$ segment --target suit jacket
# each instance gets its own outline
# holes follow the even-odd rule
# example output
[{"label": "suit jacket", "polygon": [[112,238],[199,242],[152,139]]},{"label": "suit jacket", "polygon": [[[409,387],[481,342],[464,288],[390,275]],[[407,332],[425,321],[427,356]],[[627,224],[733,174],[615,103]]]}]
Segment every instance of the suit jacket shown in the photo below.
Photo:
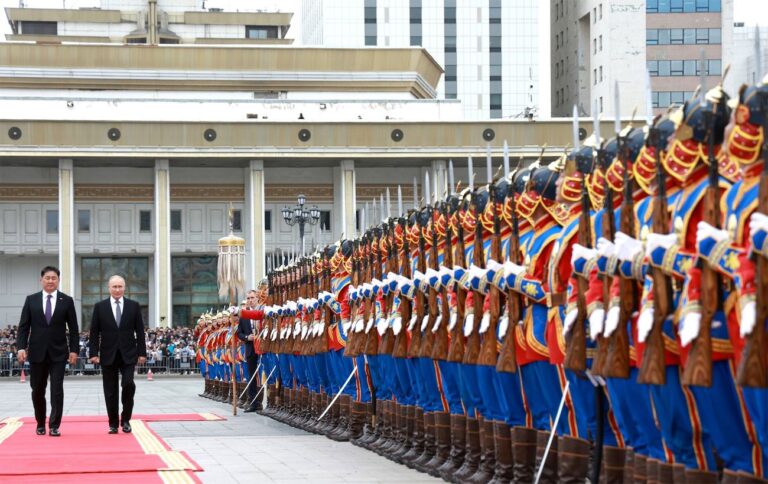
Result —
[{"label": "suit jacket", "polygon": [[[251,327],[251,319],[240,318],[239,321],[237,333],[238,338],[245,343],[246,358],[250,359],[256,355],[254,347],[254,341],[248,341],[248,336],[252,334],[256,335],[256,332],[253,331]],[[258,330],[258,324],[257,326],[257,332]]]},{"label": "suit jacket", "polygon": [[138,356],[146,357],[145,329],[140,307],[137,302],[124,297],[119,328],[114,316],[109,298],[98,302],[94,307],[91,324],[89,345],[91,357],[99,356],[101,365],[112,365],[119,349],[124,364],[136,364]]},{"label": "suit jacket", "polygon": [[42,300],[43,296],[41,291],[27,296],[22,310],[17,341],[18,349],[24,349],[28,347],[28,361],[35,363],[43,362],[48,354],[51,361],[55,362],[66,361],[70,352],[79,353],[79,329],[73,298],[59,291],[57,295],[57,300],[50,324],[46,322]]}]

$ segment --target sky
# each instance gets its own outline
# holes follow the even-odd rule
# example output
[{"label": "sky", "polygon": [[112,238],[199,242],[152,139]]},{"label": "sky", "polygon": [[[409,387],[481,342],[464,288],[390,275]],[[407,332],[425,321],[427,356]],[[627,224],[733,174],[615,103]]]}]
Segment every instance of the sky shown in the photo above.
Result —
[{"label": "sky", "polygon": [[[768,26],[768,0],[734,0],[734,22],[743,22],[747,25],[754,25],[757,21],[763,26]],[[26,0],[27,5],[36,7],[61,8],[65,6],[69,8],[83,6],[97,6],[101,4],[101,0]],[[206,7],[221,6],[228,10],[235,10],[239,7],[251,8],[256,0],[206,0]],[[280,9],[296,12],[299,4],[299,0],[258,0],[259,3],[264,5],[265,9],[274,10],[280,5]],[[5,34],[9,32],[10,28],[4,14],[0,12],[0,34]],[[19,6],[19,0],[0,0],[0,8]],[[295,37],[294,33],[290,32],[289,37]]]}]

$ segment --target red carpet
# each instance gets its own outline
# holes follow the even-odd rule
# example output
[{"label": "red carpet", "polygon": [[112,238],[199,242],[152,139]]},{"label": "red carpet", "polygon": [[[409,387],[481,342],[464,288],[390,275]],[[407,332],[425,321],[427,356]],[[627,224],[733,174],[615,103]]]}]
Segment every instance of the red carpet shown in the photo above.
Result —
[{"label": "red carpet", "polygon": [[191,421],[224,420],[214,414],[170,414],[166,415],[136,415],[132,421],[133,433],[112,435],[106,433],[106,416],[82,416],[64,417],[61,428],[62,436],[57,438],[35,435],[35,422],[33,418],[9,418],[0,422],[0,482],[75,482],[79,483],[100,482],[200,482],[192,473],[203,470],[185,453],[172,450],[146,423],[156,421]]}]

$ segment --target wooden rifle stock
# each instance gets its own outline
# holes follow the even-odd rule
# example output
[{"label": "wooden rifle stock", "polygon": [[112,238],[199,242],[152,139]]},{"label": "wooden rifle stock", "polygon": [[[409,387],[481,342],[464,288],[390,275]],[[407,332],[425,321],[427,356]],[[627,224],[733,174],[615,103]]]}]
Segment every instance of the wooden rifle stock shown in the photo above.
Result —
[{"label": "wooden rifle stock", "polygon": [[[628,378],[630,369],[629,352],[629,339],[627,331],[627,325],[635,308],[636,283],[632,279],[619,275],[619,288],[620,292],[619,313],[619,322],[617,327],[608,339],[608,353],[602,371],[602,376],[618,378]],[[622,145],[620,143],[619,155],[624,163],[624,193],[622,203],[620,222],[620,228],[623,233],[631,236],[635,234],[634,221],[633,179],[629,176],[631,166],[629,156],[630,151],[627,145],[628,132]]]},{"label": "wooden rifle stock", "polygon": [[[721,289],[720,278],[716,270],[708,264],[699,262],[701,269],[701,294],[706,296],[702,298],[701,304],[702,308],[699,333],[695,340],[691,343],[691,347],[681,380],[684,385],[710,387],[712,382],[712,350],[711,327],[715,314],[721,305]],[[713,104],[711,112],[704,113],[709,116],[707,137],[708,143],[709,185],[704,196],[703,220],[718,229],[720,225],[720,213],[719,209],[720,197],[718,166],[714,150],[714,133],[715,119],[717,115],[717,104]]]},{"label": "wooden rifle stock", "polygon": [[[344,355],[350,357],[355,357],[359,355],[357,344],[360,334],[355,332],[355,324],[359,307],[359,297],[356,303],[350,302],[349,308],[350,310],[349,314],[350,322],[349,330],[347,338],[347,344],[344,351]],[[359,242],[357,239],[353,242],[351,283],[353,287],[358,288],[358,284],[360,283],[359,266],[358,254],[359,248]]]},{"label": "wooden rifle stock", "polygon": [[[614,198],[614,194],[607,181],[607,170],[612,160],[606,159],[605,155],[601,150],[598,154],[598,161],[602,166],[604,175],[606,178],[604,182],[606,192],[604,201],[603,224],[602,236],[606,239],[610,241],[614,240],[616,230],[615,225]],[[603,375],[604,369],[606,365],[608,355],[609,341],[601,333],[597,336],[595,357],[593,361],[591,370],[594,375]],[[603,285],[602,296],[604,306],[607,311],[611,297],[610,290],[612,282],[612,277],[607,274],[603,276]]]},{"label": "wooden rifle stock", "polygon": [[[445,360],[447,356],[449,344],[448,326],[449,308],[447,301],[447,290],[441,285],[439,292],[435,290],[435,310],[436,314],[435,319],[440,316],[442,317],[440,324],[434,335],[432,351],[425,355],[427,358]],[[439,271],[440,265],[438,259],[440,240],[438,239],[437,226],[440,219],[440,211],[437,202],[432,213],[432,222],[431,226],[432,242],[433,243],[432,250],[433,257],[432,266],[433,270]],[[448,261],[448,244],[444,244],[444,261]],[[437,298],[438,292],[440,295],[440,309],[438,309]],[[434,325],[436,321],[431,322]]]},{"label": "wooden rifle stock", "polygon": [[[737,381],[739,385],[756,388],[768,388],[768,340],[766,336],[765,322],[768,318],[768,260],[765,256],[757,255],[756,288],[756,323],[751,334],[746,337],[743,351],[737,374]],[[763,164],[759,187],[758,211],[768,215],[768,122],[764,122],[762,127],[764,139],[761,149],[761,157]],[[768,95],[764,92],[759,92],[764,121],[768,115]]]},{"label": "wooden rifle stock", "polygon": [[[372,235],[371,240],[369,263],[370,277],[370,281],[380,275],[381,269],[380,249],[378,237],[380,237],[380,230],[375,228]],[[366,336],[365,355],[378,355],[378,334],[375,325],[368,332]],[[376,295],[374,299],[368,302],[368,312],[367,316],[370,318],[375,318],[376,308]]]},{"label": "wooden rifle stock", "polygon": [[[423,291],[417,287],[415,293],[416,321],[411,334],[411,339],[410,346],[408,350],[408,358],[412,358],[419,357],[424,338],[421,329],[421,325],[426,312],[425,299]],[[426,254],[424,237],[418,219],[420,214],[416,213],[416,223],[419,228],[419,244],[418,267],[418,271],[423,274],[426,270],[426,265],[425,258]]]},{"label": "wooden rifle stock", "polygon": [[[406,328],[411,318],[412,308],[412,301],[401,295],[399,308],[402,328],[396,336],[392,356],[398,358],[406,358],[408,351],[408,334]],[[402,230],[403,240],[403,252],[400,257],[401,275],[407,279],[411,279],[411,267],[410,252],[407,234],[406,222],[405,218],[400,218],[398,222]]]},{"label": "wooden rifle stock", "polygon": [[[396,258],[395,256],[397,252],[394,239],[394,225],[389,225],[388,230],[385,230],[384,235],[388,241],[388,249],[386,262],[387,272],[396,272]],[[395,336],[392,328],[388,325],[382,338],[379,350],[379,353],[391,355],[394,350],[394,342]],[[395,296],[393,291],[389,291],[386,297],[386,305],[384,315],[388,320],[393,308]]]},{"label": "wooden rifle stock", "polygon": [[[441,309],[442,321],[438,331],[437,340],[432,353],[431,358],[437,360],[447,360],[449,352],[451,337],[448,332],[448,328],[451,313],[449,299],[449,289],[442,285],[440,290],[441,298]],[[448,202],[443,202],[440,206],[440,210],[445,222],[445,235],[443,241],[444,266],[452,269],[453,260],[452,256],[451,237],[449,223]],[[437,235],[435,232],[433,236],[437,242]]]},{"label": "wooden rifle stock", "polygon": [[[507,289],[507,307],[509,322],[508,327],[497,362],[496,368],[498,372],[514,373],[517,371],[516,352],[516,335],[517,327],[522,315],[522,303],[520,295],[511,289]],[[520,257],[518,217],[514,205],[514,183],[510,183],[511,190],[508,196],[512,198],[513,203],[512,210],[512,233],[509,246],[509,255],[510,261],[514,264],[519,264]]]},{"label": "wooden rifle stock", "polygon": [[[463,323],[465,315],[465,305],[467,292],[458,281],[455,282],[457,303],[456,302],[457,314],[457,321],[452,331],[448,353],[447,361],[452,362],[462,362],[465,351],[465,338],[463,334]],[[456,264],[462,268],[466,268],[464,245],[464,239],[461,214],[461,208],[457,206],[455,209],[457,215],[456,219],[457,221],[456,226],[457,242],[453,249],[455,249],[453,260]]]},{"label": "wooden rifle stock", "polygon": [[[428,310],[429,316],[427,325],[419,354],[423,358],[431,358],[434,348],[436,344],[437,336],[433,329],[439,313],[437,302],[437,291],[430,287],[428,290]],[[430,218],[423,228],[429,229],[431,237],[430,250],[430,268],[436,270],[439,268],[437,258],[438,250],[435,229],[434,211],[427,205],[426,210]],[[445,333],[446,337],[446,347],[447,345],[447,333]]]},{"label": "wooden rifle stock", "polygon": [[[570,329],[570,333],[566,342],[566,352],[564,362],[564,367],[571,370],[581,372],[586,371],[586,337],[585,322],[587,318],[587,310],[586,295],[589,288],[589,282],[587,278],[579,275],[577,279],[577,317]],[[592,247],[591,232],[590,206],[587,188],[587,177],[585,172],[582,179],[581,196],[581,212],[579,216],[578,237],[579,244],[585,247]]]},{"label": "wooden rifle stock", "polygon": [[[473,294],[473,304],[474,322],[473,327],[467,339],[463,363],[467,364],[477,364],[480,352],[480,343],[479,327],[481,324],[483,315],[484,295],[478,291],[472,290]],[[481,268],[484,267],[483,241],[482,232],[481,213],[477,207],[476,201],[473,205],[475,219],[475,234],[473,256],[473,264]],[[478,195],[476,193],[472,195],[477,200]]]},{"label": "wooden rifle stock", "polygon": [[[638,383],[662,385],[666,382],[665,371],[666,366],[663,337],[663,324],[670,311],[672,299],[672,291],[671,282],[661,268],[651,266],[653,285],[653,299],[654,315],[653,326],[645,341],[645,348],[640,369],[638,375]],[[655,146],[654,152],[656,169],[656,192],[654,197],[652,227],[653,233],[665,234],[670,229],[668,214],[664,167],[660,163],[661,154],[660,144],[661,146],[660,134],[656,128],[652,128],[649,134],[649,143]]]},{"label": "wooden rifle stock", "polygon": [[[489,304],[490,322],[487,330],[482,337],[480,352],[478,359],[478,364],[488,366],[493,366],[497,365],[498,351],[497,326],[501,314],[502,300],[501,292],[496,286],[489,282]],[[495,191],[496,187],[493,183],[489,183],[489,189],[490,195],[488,204],[491,204],[493,215],[493,224],[494,228],[491,240],[490,255],[494,261],[501,263],[501,230]]]}]

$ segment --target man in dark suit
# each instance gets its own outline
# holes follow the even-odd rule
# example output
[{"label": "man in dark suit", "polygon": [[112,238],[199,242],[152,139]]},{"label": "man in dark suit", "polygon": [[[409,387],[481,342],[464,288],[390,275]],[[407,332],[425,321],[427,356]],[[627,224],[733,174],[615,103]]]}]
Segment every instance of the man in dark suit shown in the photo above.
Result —
[{"label": "man in dark suit", "polygon": [[[135,301],[124,298],[125,280],[120,275],[114,275],[107,281],[111,298],[100,301],[94,306],[89,339],[91,362],[102,366],[103,387],[109,424],[109,434],[118,433],[118,416],[124,433],[131,433],[130,420],[132,416],[135,392],[134,373],[136,364],[143,365],[146,360],[146,351],[145,330],[140,305]],[[119,396],[118,381],[121,377],[123,411],[119,416]]]},{"label": "man in dark suit", "polygon": [[[237,333],[238,338],[245,343],[245,353],[249,376],[253,377],[254,374],[257,370],[259,362],[259,356],[256,352],[254,346],[254,341],[260,330],[261,320],[248,319],[241,317],[239,321]],[[260,402],[254,401],[258,392],[258,377],[254,377],[248,388],[248,401],[253,403],[244,412],[253,412],[261,410]],[[247,292],[246,301],[246,309],[251,310],[256,308],[264,301],[259,301],[259,295],[256,290],[251,290]]]},{"label": "man in dark suit", "polygon": [[30,384],[32,388],[32,398],[37,425],[36,431],[38,435],[45,435],[46,405],[45,394],[49,376],[51,385],[50,395],[51,411],[49,422],[49,435],[56,437],[60,436],[59,428],[61,423],[63,403],[63,380],[67,359],[72,367],[77,361],[77,354],[79,346],[79,331],[74,302],[70,296],[58,291],[60,272],[56,267],[47,266],[41,270],[41,291],[27,297],[23,307],[19,326],[17,359],[22,365],[28,358],[30,366]]}]

